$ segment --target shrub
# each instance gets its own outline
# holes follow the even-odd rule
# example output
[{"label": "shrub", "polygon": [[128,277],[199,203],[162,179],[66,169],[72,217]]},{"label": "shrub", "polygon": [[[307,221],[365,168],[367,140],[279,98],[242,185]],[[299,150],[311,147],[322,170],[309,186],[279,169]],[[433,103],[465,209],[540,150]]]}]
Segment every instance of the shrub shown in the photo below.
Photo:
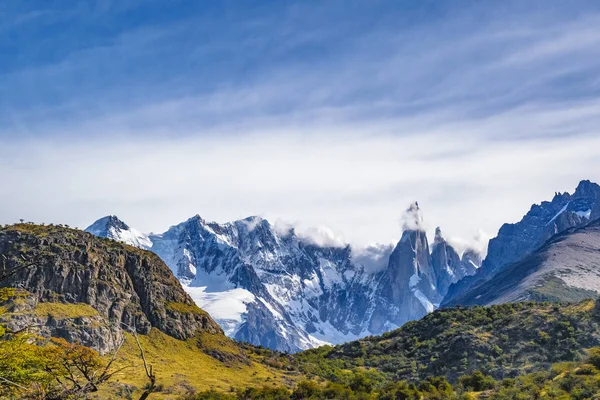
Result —
[{"label": "shrub", "polygon": [[459,382],[463,387],[477,392],[491,389],[495,387],[496,382],[491,376],[485,375],[480,371],[476,371],[472,374],[459,377]]}]

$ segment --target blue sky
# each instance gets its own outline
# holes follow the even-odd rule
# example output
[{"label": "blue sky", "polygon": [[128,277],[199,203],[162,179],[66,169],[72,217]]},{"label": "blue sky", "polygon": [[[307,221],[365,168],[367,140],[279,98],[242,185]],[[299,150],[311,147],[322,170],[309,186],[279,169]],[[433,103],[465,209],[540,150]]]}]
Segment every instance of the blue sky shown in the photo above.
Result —
[{"label": "blue sky", "polygon": [[532,203],[546,199],[558,190],[572,190],[580,179],[600,180],[599,142],[600,102],[600,4],[595,1],[141,1],[8,1],[0,4],[0,173],[8,184],[0,192],[7,202],[0,211],[0,223],[21,218],[69,223],[82,226],[107,213],[114,213],[143,230],[161,230],[195,213],[221,221],[255,214],[312,226],[326,224],[351,243],[386,242],[399,236],[399,216],[413,198],[425,206],[425,217],[457,237],[469,237],[480,228],[493,235],[502,222],[518,220]]}]

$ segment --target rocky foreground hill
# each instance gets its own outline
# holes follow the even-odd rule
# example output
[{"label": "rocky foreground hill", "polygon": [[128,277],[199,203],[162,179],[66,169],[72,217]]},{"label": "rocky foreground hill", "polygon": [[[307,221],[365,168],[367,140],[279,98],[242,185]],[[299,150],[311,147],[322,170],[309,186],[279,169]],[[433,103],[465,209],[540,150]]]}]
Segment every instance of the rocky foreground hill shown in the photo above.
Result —
[{"label": "rocky foreground hill", "polygon": [[[190,338],[198,331],[213,333],[222,333],[221,329],[207,313],[198,308],[166,266],[155,254],[76,230],[53,226],[17,225],[0,230],[0,249],[4,269],[19,271],[0,283],[0,287],[22,288],[24,294],[21,301],[13,303],[0,319],[13,330],[19,330],[32,325],[42,327],[42,331],[49,335],[79,342],[103,353],[112,349],[122,336],[122,331],[136,329],[139,333],[146,334],[154,327],[170,336],[182,340]],[[53,309],[67,317],[58,319],[52,316]]]}]

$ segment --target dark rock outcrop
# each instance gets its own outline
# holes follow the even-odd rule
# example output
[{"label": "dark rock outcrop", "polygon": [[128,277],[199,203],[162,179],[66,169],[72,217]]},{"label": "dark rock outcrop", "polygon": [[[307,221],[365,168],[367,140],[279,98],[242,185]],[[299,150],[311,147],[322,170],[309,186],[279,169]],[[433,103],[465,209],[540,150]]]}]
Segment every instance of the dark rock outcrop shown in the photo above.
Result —
[{"label": "dark rock outcrop", "polygon": [[[153,253],[106,239],[102,239],[81,231],[56,226],[16,225],[0,229],[0,252],[7,270],[27,266],[0,283],[0,287],[24,289],[30,295],[33,309],[43,303],[62,305],[88,305],[98,312],[98,319],[87,325],[99,327],[98,334],[82,335],[82,344],[101,350],[111,348],[110,343],[103,345],[99,340],[107,333],[102,329],[109,329],[119,336],[122,329],[136,329],[141,333],[147,333],[154,327],[173,337],[183,340],[192,337],[198,330],[221,334],[221,329],[208,314],[197,307],[165,264]],[[49,334],[63,336],[58,326],[53,327],[52,317],[46,317],[42,322]]]},{"label": "dark rock outcrop", "polygon": [[465,269],[458,253],[444,238],[439,227],[436,229],[434,243],[432,246],[432,266],[436,276],[436,280],[435,284],[438,292],[442,297],[445,296],[450,285],[458,281],[467,275],[471,270],[465,270]]}]

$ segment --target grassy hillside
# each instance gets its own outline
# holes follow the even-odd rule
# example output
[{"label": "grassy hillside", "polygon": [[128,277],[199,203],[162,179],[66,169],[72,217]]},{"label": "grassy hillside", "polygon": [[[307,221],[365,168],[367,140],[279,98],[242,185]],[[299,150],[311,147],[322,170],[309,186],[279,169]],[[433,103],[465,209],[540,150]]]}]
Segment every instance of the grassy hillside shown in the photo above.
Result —
[{"label": "grassy hillside", "polygon": [[303,352],[295,356],[299,369],[305,373],[336,381],[343,370],[351,370],[358,367],[372,368],[382,373],[387,380],[421,380],[431,376],[443,376],[453,383],[461,376],[479,370],[498,379],[550,368],[551,363],[580,360],[585,357],[585,349],[600,345],[600,329],[595,300],[588,300],[577,304],[563,305],[548,303],[514,303],[488,307],[461,308],[437,310],[418,321],[411,322],[399,329],[377,337],[371,337],[334,347],[324,347]]},{"label": "grassy hillside", "polygon": [[581,400],[600,399],[600,348],[590,349],[583,362],[557,363],[547,370],[498,381],[478,371],[472,374],[463,376],[453,386],[443,378],[430,378],[417,382],[398,381],[377,385],[376,381],[368,379],[357,379],[348,384],[339,384],[311,381],[300,382],[294,390],[267,388],[248,390],[241,390],[235,393],[206,392],[184,398],[188,400],[235,400],[258,399],[294,400],[305,399],[321,400],[332,399],[361,400],[373,399],[386,400],[484,400],[519,400],[542,399]]},{"label": "grassy hillside", "polygon": [[[144,350],[148,363],[152,364],[157,376],[158,389],[151,397],[155,399],[165,399],[204,390],[214,390],[225,392],[237,387],[282,386],[291,386],[298,377],[298,373],[273,368],[263,363],[263,358],[245,351],[235,343],[224,336],[202,333],[195,338],[182,341],[173,338],[154,328],[148,335],[140,335],[139,339]],[[115,368],[127,367],[113,379],[103,390],[103,395],[111,395],[132,393],[134,399],[147,383],[139,350],[132,335],[128,334]]]},{"label": "grassy hillside", "polygon": [[[201,333],[183,342],[154,329],[139,337],[148,362],[154,366],[157,377],[157,388],[150,398],[161,399],[359,399],[518,399],[540,398],[588,399],[600,389],[600,350],[588,349],[599,344],[598,306],[593,300],[573,305],[560,305],[544,303],[526,303],[468,309],[439,310],[423,319],[380,337],[373,337],[339,346],[310,350],[292,356],[233,342],[222,335]],[[131,334],[126,334],[126,339],[113,368],[120,371],[92,398],[137,398],[147,384],[138,348]],[[88,314],[87,308],[53,309],[52,304],[44,304],[43,313],[57,314],[64,318]],[[23,300],[22,293],[16,290],[13,294]]]},{"label": "grassy hillside", "polygon": [[[158,399],[169,398],[205,390],[229,391],[232,387],[285,386],[292,386],[299,376],[299,372],[285,370],[286,363],[270,362],[267,358],[275,357],[269,351],[262,355],[250,346],[242,346],[221,334],[215,334],[199,331],[195,336],[184,341],[176,339],[156,329],[152,329],[147,335],[138,335],[148,363],[153,366],[157,379],[157,388],[151,397]],[[55,302],[39,302],[32,309],[25,306],[34,299],[29,293],[21,289],[0,288],[0,321],[10,321],[14,319],[26,319],[33,322],[32,327],[27,331],[36,334],[44,331],[36,327],[37,323],[59,324],[67,332],[71,330],[83,331],[105,325],[98,315],[97,311],[87,304],[70,304]],[[139,397],[148,380],[145,374],[139,349],[132,334],[125,332],[125,341],[111,370],[118,371],[96,396],[102,398]],[[4,356],[10,349],[11,340],[18,344],[18,336],[6,334],[0,329],[0,336],[5,340],[4,347],[0,346],[0,355]],[[102,357],[104,364],[110,360],[112,352]],[[7,364],[4,368],[8,370],[15,369],[14,365]],[[42,346],[48,346],[48,341],[42,341]],[[1,364],[0,377],[3,376]],[[42,362],[40,369],[45,368]]]}]

